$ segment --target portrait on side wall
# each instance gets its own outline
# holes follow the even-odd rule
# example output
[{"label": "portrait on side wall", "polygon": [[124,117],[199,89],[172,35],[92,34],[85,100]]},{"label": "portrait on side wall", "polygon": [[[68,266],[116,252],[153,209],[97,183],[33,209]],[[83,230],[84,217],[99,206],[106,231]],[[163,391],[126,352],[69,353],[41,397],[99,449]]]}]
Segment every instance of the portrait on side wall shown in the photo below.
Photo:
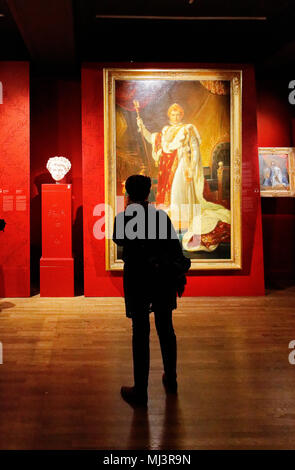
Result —
[{"label": "portrait on side wall", "polygon": [[[112,209],[106,216],[106,229],[110,233],[114,215],[124,209],[125,181],[132,174],[150,175],[152,184],[149,202],[169,214],[179,238],[184,254],[191,259],[193,269],[241,269],[241,85],[242,75],[241,71],[217,70],[148,70],[104,69],[104,93],[106,202]],[[107,236],[106,243],[106,269],[122,269],[122,253]]]},{"label": "portrait on side wall", "polygon": [[295,181],[294,177],[295,163],[295,148],[278,148],[259,148],[259,163],[260,185],[260,190],[261,196],[268,197],[282,197],[295,196]]}]

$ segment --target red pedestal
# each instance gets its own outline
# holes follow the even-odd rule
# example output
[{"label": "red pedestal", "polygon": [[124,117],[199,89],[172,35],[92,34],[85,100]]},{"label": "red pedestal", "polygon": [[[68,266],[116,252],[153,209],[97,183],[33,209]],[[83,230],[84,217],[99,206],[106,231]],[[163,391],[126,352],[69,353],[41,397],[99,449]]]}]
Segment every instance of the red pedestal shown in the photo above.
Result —
[{"label": "red pedestal", "polygon": [[42,257],[40,261],[40,296],[44,297],[69,297],[74,296],[74,262],[72,256],[72,218],[71,209],[72,189],[70,184],[42,184]]}]

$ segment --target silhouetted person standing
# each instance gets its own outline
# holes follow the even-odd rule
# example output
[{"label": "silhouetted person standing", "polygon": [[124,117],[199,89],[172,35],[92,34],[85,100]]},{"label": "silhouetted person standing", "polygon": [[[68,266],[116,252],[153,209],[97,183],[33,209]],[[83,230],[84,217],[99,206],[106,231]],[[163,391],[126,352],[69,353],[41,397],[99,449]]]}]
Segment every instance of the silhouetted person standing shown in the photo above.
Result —
[{"label": "silhouetted person standing", "polygon": [[172,321],[172,312],[177,306],[176,298],[177,294],[182,295],[186,281],[185,272],[190,268],[190,260],[183,256],[181,246],[170,219],[164,211],[157,210],[147,202],[151,186],[151,178],[140,175],[133,175],[128,178],[125,185],[128,196],[127,206],[124,212],[117,215],[115,219],[113,239],[116,244],[123,247],[124,275],[124,292],[127,317],[132,319],[133,334],[132,339],[134,379],[134,387],[121,387],[121,394],[124,400],[131,404],[138,405],[146,405],[148,400],[148,383],[150,356],[149,343],[150,327],[149,316],[150,312],[154,311],[156,328],[159,338],[164,368],[163,383],[167,392],[177,393],[177,374],[176,370],[177,356],[177,349],[176,338]]}]

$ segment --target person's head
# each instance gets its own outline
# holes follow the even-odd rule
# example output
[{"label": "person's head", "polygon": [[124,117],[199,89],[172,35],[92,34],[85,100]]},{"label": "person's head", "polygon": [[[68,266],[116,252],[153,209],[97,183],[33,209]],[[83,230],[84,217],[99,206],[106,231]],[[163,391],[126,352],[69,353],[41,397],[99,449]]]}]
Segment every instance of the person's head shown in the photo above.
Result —
[{"label": "person's head", "polygon": [[133,175],[128,177],[125,183],[125,187],[129,197],[133,202],[141,202],[145,201],[148,197],[150,192],[151,186],[151,178],[143,175]]},{"label": "person's head", "polygon": [[182,107],[176,103],[173,103],[169,108],[167,112],[169,119],[172,124],[176,124],[180,123],[183,118],[184,114],[184,111]]}]

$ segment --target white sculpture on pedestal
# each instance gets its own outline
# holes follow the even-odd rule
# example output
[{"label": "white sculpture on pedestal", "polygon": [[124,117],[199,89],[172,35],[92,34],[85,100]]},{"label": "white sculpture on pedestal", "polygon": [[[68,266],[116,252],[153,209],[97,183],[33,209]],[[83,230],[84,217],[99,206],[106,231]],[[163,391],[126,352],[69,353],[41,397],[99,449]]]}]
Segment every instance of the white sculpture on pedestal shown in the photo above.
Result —
[{"label": "white sculpture on pedestal", "polygon": [[59,157],[57,156],[49,158],[49,159],[46,166],[52,177],[56,182],[57,183],[64,178],[64,176],[68,173],[71,168],[71,162],[66,158],[62,156]]}]

